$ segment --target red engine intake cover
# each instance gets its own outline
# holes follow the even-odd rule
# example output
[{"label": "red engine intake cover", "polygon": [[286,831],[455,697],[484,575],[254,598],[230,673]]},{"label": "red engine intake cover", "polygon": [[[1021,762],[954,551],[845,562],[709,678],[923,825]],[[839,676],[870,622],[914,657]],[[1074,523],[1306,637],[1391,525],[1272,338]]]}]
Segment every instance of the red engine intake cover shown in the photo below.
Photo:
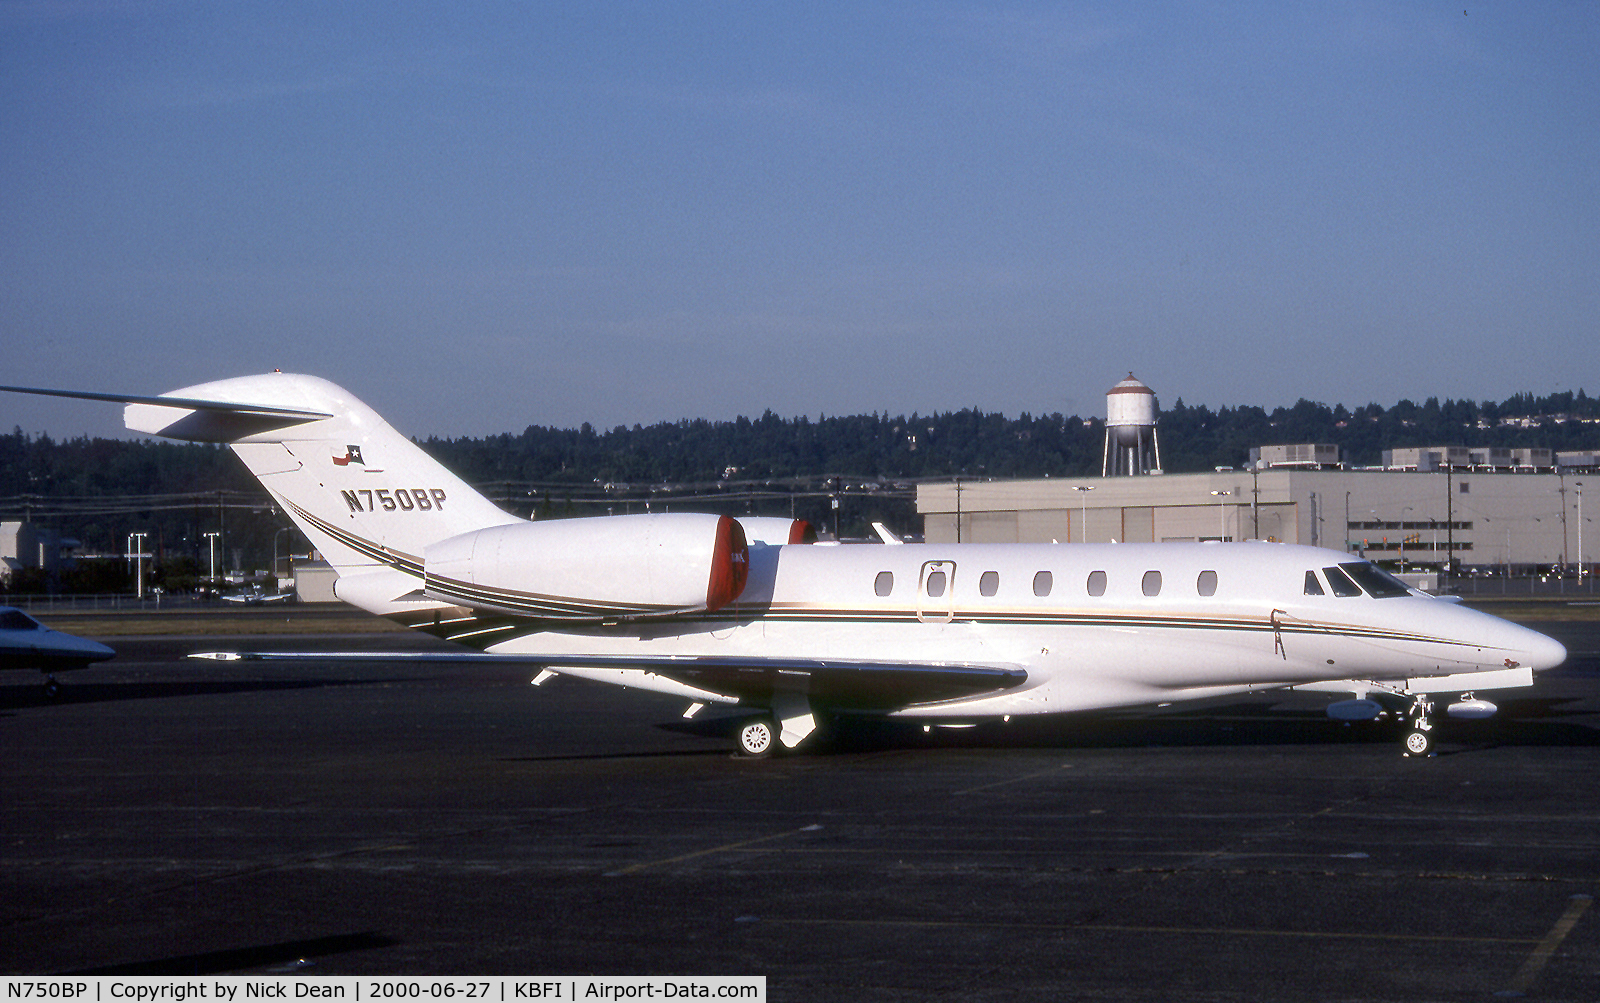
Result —
[{"label": "red engine intake cover", "polygon": [[722,516],[718,524],[706,602],[707,611],[715,611],[734,601],[742,593],[747,581],[749,569],[748,545],[742,526],[731,517]]}]

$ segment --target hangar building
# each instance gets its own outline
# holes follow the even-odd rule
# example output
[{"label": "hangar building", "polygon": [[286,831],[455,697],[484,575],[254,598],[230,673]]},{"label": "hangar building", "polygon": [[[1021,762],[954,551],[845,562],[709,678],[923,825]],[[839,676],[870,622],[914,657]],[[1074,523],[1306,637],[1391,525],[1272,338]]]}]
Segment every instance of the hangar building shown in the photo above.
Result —
[{"label": "hangar building", "polygon": [[1036,479],[923,484],[918,488],[917,505],[927,542],[1146,542],[1263,539],[1363,552],[1372,559],[1437,568],[1452,553],[1458,568],[1511,566],[1515,573],[1579,564],[1580,534],[1583,564],[1592,565],[1600,545],[1594,504],[1583,510],[1583,483],[1600,484],[1600,475],[1492,472],[1468,470],[1408,471],[1270,468],[1137,477]]},{"label": "hangar building", "polygon": [[[1359,553],[1412,570],[1441,569],[1452,557],[1454,569],[1493,569],[1515,573],[1593,565],[1600,538],[1594,529],[1595,506],[1583,511],[1583,483],[1600,484],[1600,455],[1533,449],[1422,447],[1386,451],[1382,468],[1345,469],[1334,444],[1267,445],[1254,450],[1245,469],[1219,468],[1210,473],[1162,474],[1155,444],[1156,404],[1154,392],[1130,375],[1107,393],[1107,445],[1102,477],[927,483],[918,487],[917,504],[927,542],[1144,542],[1260,539],[1313,545]],[[1118,446],[1133,459],[1116,462]]]}]

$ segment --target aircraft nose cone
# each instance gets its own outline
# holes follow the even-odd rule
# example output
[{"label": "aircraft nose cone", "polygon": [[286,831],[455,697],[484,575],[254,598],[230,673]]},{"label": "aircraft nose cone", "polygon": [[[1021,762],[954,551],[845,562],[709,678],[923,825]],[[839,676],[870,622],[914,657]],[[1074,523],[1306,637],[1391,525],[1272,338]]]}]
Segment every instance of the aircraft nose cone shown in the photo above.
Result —
[{"label": "aircraft nose cone", "polygon": [[74,635],[63,634],[51,631],[46,635],[47,641],[37,646],[37,651],[41,654],[59,660],[80,660],[84,662],[91,662],[107,660],[115,656],[115,650],[96,641]]},{"label": "aircraft nose cone", "polygon": [[1567,650],[1563,644],[1553,638],[1533,631],[1528,631],[1530,636],[1526,645],[1526,664],[1536,671],[1554,668],[1564,663],[1567,657]]}]

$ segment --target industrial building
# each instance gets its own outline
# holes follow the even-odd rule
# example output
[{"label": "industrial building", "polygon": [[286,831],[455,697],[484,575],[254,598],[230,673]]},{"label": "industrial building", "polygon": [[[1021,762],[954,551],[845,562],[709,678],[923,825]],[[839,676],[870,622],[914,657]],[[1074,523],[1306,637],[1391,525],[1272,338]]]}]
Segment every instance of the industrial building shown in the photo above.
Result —
[{"label": "industrial building", "polygon": [[0,582],[8,581],[13,574],[24,569],[40,569],[53,574],[70,563],[80,545],[79,541],[64,537],[55,531],[32,522],[18,521],[0,521]]},{"label": "industrial building", "polygon": [[[1245,468],[1186,474],[1163,474],[1153,465],[1123,476],[931,483],[918,486],[917,505],[927,542],[1144,542],[1260,539],[1313,545],[1355,552],[1411,570],[1439,569],[1453,556],[1455,569],[1493,569],[1517,574],[1593,565],[1600,540],[1594,526],[1595,504],[1584,510],[1583,490],[1600,496],[1593,454],[1552,454],[1549,450],[1500,450],[1442,447],[1388,451],[1382,469],[1345,469],[1331,444],[1261,446]],[[1105,471],[1130,469],[1115,453],[1154,444],[1154,395],[1129,398],[1129,376],[1109,393]],[[1125,404],[1130,398],[1142,404],[1134,413]],[[1126,413],[1129,428],[1114,425]]]}]

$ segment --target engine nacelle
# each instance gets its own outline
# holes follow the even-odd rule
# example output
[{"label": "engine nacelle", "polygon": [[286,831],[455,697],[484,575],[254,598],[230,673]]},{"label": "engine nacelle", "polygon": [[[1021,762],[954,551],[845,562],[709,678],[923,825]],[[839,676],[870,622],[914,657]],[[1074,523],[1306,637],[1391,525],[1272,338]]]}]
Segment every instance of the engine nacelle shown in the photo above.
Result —
[{"label": "engine nacelle", "polygon": [[562,621],[611,621],[714,611],[735,600],[743,590],[748,573],[748,547],[740,523],[727,516],[691,514],[648,514],[522,523],[492,527],[453,537],[429,546],[424,555],[427,596],[473,608]]}]

